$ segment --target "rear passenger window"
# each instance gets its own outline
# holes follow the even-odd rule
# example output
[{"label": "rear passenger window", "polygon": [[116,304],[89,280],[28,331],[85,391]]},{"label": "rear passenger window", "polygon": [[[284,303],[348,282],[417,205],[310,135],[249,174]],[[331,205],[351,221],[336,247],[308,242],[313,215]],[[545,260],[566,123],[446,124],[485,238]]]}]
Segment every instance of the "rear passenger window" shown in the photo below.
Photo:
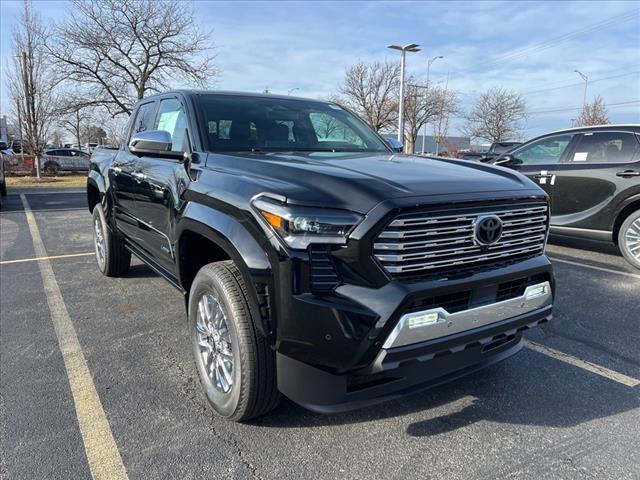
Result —
[{"label": "rear passenger window", "polygon": [[632,162],[640,158],[640,144],[637,138],[633,133],[625,132],[595,132],[582,134],[574,152],[570,159],[571,163],[625,163]]}]

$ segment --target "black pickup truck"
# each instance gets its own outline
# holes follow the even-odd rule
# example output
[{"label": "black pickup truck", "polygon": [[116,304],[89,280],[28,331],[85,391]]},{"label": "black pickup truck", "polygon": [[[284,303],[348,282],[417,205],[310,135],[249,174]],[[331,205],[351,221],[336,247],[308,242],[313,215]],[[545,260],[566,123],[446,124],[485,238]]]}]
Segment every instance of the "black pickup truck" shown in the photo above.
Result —
[{"label": "black pickup truck", "polygon": [[554,283],[551,265],[545,254],[549,218],[547,194],[523,175],[504,168],[475,163],[398,154],[356,116],[335,104],[299,98],[224,92],[177,91],[147,98],[137,104],[119,150],[98,149],[92,156],[87,188],[89,209],[93,212],[97,264],[105,276],[126,275],[133,253],[184,294],[195,361],[203,389],[211,405],[221,416],[240,421],[263,414],[276,407],[281,394],[318,413],[344,411],[407,394],[453,379],[506,358],[522,349],[522,331],[551,320]]}]

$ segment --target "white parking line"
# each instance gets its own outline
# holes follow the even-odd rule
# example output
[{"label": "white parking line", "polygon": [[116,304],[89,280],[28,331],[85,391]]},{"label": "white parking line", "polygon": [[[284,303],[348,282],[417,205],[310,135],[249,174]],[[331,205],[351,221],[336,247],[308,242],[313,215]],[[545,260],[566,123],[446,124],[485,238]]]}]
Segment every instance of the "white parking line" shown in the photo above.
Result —
[{"label": "white parking line", "polygon": [[564,263],[582,267],[589,268],[609,273],[611,273],[640,279],[640,274],[636,274],[607,268],[601,267],[579,262],[556,258],[552,256],[548,257],[554,262]]},{"label": "white parking line", "polygon": [[530,349],[542,354],[601,376],[632,388],[640,385],[640,380],[634,378],[578,358],[543,345],[533,342],[529,340],[525,340],[525,346]]},{"label": "white parking line", "polygon": [[67,258],[86,256],[94,255],[94,252],[88,252],[84,253],[80,253],[59,255],[43,257],[39,257],[27,258],[11,260],[0,261],[0,265],[12,264],[44,260],[60,259]]},{"label": "white parking line", "polygon": [[80,431],[82,437],[89,466],[93,479],[129,479],[116,444],[86,361],[56,279],[39,231],[34,215],[24,194],[20,194],[36,254],[39,258],[38,263],[51,316],[66,370],[74,403]]}]

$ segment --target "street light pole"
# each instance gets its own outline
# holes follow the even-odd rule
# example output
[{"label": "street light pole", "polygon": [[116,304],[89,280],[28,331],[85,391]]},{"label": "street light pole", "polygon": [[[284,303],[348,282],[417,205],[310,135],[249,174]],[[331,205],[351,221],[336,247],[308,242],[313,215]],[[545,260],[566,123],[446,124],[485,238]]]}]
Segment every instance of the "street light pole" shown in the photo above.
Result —
[{"label": "street light pole", "polygon": [[579,74],[581,77],[585,82],[585,84],[583,96],[583,102],[582,111],[584,112],[586,105],[587,88],[588,84],[588,76],[576,69],[575,68],[574,72]]},{"label": "street light pole", "polygon": [[395,45],[388,45],[388,48],[401,51],[401,61],[400,84],[399,109],[398,112],[399,119],[398,120],[398,141],[404,144],[404,85],[405,63],[405,56],[406,52],[418,52],[420,49],[418,44],[409,44],[402,46],[393,44]]},{"label": "street light pole", "polygon": [[[427,86],[427,94],[428,92],[429,85],[430,79],[430,69],[432,64],[438,59],[442,59],[445,57],[441,56],[437,56],[433,57],[428,60],[427,77],[426,88]],[[425,152],[426,128],[426,123],[425,122],[424,129],[424,130],[422,142],[422,153],[424,156]],[[428,97],[424,100],[428,101]]]}]

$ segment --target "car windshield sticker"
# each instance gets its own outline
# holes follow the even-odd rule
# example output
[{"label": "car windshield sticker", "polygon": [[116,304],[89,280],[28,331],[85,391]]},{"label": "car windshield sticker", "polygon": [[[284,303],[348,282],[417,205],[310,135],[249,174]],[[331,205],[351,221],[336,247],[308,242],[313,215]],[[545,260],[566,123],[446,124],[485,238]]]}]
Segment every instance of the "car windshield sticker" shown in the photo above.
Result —
[{"label": "car windshield sticker", "polygon": [[175,128],[180,111],[173,111],[171,112],[166,112],[162,113],[158,122],[157,130],[163,130],[168,132],[172,135],[174,134]]},{"label": "car windshield sticker", "polygon": [[573,161],[587,161],[588,153],[589,152],[576,152],[574,155]]}]

